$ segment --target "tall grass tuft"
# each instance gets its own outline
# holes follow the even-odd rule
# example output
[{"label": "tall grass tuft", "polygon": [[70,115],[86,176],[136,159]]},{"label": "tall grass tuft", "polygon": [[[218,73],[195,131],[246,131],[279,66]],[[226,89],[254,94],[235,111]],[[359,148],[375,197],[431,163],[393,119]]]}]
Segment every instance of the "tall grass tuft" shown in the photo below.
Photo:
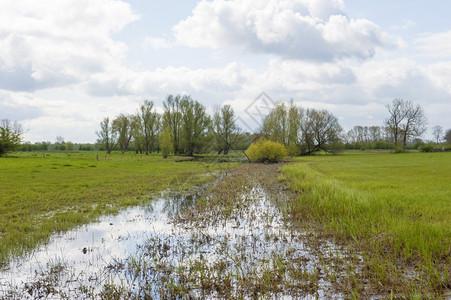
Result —
[{"label": "tall grass tuft", "polygon": [[291,214],[300,225],[307,223],[315,225],[317,229],[333,236],[343,244],[352,246],[362,251],[367,270],[372,282],[380,285],[385,292],[392,290],[400,293],[414,295],[419,292],[424,297],[433,297],[450,288],[451,252],[451,193],[447,182],[451,182],[451,155],[445,153],[423,154],[392,155],[388,154],[347,155],[332,157],[321,157],[303,158],[302,162],[285,166],[282,171],[290,187],[300,193],[298,200],[291,203],[288,209]]}]

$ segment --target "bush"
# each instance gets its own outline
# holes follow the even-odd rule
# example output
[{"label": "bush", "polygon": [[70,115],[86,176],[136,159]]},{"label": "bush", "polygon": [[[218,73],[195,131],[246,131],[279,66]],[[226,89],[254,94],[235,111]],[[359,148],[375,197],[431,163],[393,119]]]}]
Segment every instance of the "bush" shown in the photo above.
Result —
[{"label": "bush", "polygon": [[285,157],[289,155],[284,145],[278,142],[275,142],[264,139],[261,139],[256,142],[250,145],[248,149],[244,152],[250,160],[254,162],[270,162],[274,163],[279,161]]},{"label": "bush", "polygon": [[451,150],[451,146],[449,145],[441,145],[432,143],[428,143],[420,147],[420,151],[425,152],[447,152]]},{"label": "bush", "polygon": [[420,147],[420,151],[423,152],[433,152],[435,147],[433,144],[430,143],[428,144],[423,145]]}]

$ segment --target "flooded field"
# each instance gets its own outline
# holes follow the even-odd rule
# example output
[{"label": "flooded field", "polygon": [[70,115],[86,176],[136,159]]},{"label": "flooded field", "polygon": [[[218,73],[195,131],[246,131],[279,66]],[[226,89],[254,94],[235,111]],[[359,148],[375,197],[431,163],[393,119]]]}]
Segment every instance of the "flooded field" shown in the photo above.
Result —
[{"label": "flooded field", "polygon": [[286,193],[255,178],[238,170],[226,175],[216,183],[185,195],[175,195],[168,191],[146,206],[130,208],[114,216],[107,216],[96,222],[54,237],[49,243],[25,257],[16,259],[0,272],[0,298],[17,299],[32,299],[45,297],[49,299],[96,298],[134,299],[151,298],[250,298],[260,297],[308,299],[318,297],[345,297],[336,291],[336,283],[341,271],[334,267],[334,261],[343,259],[353,261],[331,242],[307,243],[312,238],[309,233],[292,230],[290,223],[279,208],[288,201]]}]

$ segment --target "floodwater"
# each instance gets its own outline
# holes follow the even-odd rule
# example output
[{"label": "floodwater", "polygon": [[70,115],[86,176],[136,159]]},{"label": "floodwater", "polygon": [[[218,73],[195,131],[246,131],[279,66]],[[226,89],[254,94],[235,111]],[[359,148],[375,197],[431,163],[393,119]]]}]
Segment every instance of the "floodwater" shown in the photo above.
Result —
[{"label": "floodwater", "polygon": [[274,298],[289,298],[342,297],[338,294],[331,294],[331,285],[319,268],[318,258],[304,242],[304,234],[289,229],[281,213],[262,188],[256,185],[240,196],[250,200],[244,207],[236,208],[231,218],[200,222],[183,219],[183,211],[190,209],[203,191],[177,197],[168,192],[145,206],[129,208],[116,215],[103,217],[98,221],[53,237],[49,243],[37,249],[25,257],[15,259],[0,272],[0,298],[31,299],[43,297],[47,299],[104,298],[115,296],[122,298],[182,298],[187,295],[198,298],[252,298],[259,295]]}]

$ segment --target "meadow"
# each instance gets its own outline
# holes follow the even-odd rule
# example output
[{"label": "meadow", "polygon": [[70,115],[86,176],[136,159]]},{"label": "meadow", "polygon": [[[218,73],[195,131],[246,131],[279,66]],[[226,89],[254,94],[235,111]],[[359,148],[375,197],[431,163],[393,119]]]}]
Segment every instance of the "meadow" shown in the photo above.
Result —
[{"label": "meadow", "polygon": [[[299,158],[296,163],[284,166],[281,170],[283,174],[281,178],[299,195],[298,199],[289,205],[288,211],[301,228],[312,228],[316,231],[333,238],[335,242],[353,250],[356,254],[356,262],[348,262],[349,285],[343,285],[349,294],[357,296],[367,287],[378,290],[381,294],[399,296],[409,295],[409,298],[438,298],[443,291],[451,289],[450,273],[451,265],[451,155],[447,153],[429,153],[381,154],[356,152],[343,154],[336,156],[316,156]],[[358,275],[355,268],[359,269]]]},{"label": "meadow", "polygon": [[[451,290],[450,272],[451,268],[451,153],[407,153],[403,154],[348,152],[337,155],[322,155],[294,158],[282,164],[243,164],[231,171],[191,204],[191,208],[175,215],[172,224],[184,232],[192,232],[186,244],[178,245],[180,236],[157,238],[158,244],[141,245],[147,253],[138,253],[120,264],[123,268],[132,261],[130,270],[145,277],[154,274],[146,272],[153,268],[164,271],[151,287],[162,285],[161,292],[177,295],[242,295],[305,295],[353,298],[440,298]],[[123,208],[148,202],[162,191],[175,190],[181,195],[188,195],[193,189],[213,180],[219,172],[235,167],[238,163],[218,163],[218,156],[208,156],[196,161],[184,156],[164,159],[160,155],[112,154],[89,152],[69,153],[18,153],[0,159],[0,262],[4,264],[14,255],[20,255],[49,240],[50,236],[92,221],[105,214],[117,213]],[[199,256],[199,247],[219,247],[216,254],[221,255],[220,266],[207,266],[207,257]],[[174,257],[189,250],[199,260],[188,261],[190,268],[171,265]],[[254,232],[251,237],[244,235],[232,243],[234,232],[226,234],[222,243],[211,232],[220,232],[225,228],[242,232]],[[278,217],[276,207],[284,214],[277,232],[270,228]],[[120,286],[106,286],[116,292],[123,288],[124,295],[131,291]],[[271,251],[256,259],[256,248]],[[148,281],[143,279],[139,287],[146,291]],[[232,160],[240,161],[242,154],[234,154]],[[255,206],[259,199],[266,199],[264,204]],[[262,223],[254,224],[260,212]],[[271,247],[277,244],[279,253]],[[167,256],[168,260],[158,260]]]},{"label": "meadow", "polygon": [[222,164],[205,161],[187,161],[182,157],[173,157],[165,160],[160,155],[143,155],[114,153],[107,156],[103,153],[92,152],[66,153],[15,153],[9,156],[0,158],[0,266],[8,261],[12,255],[20,255],[47,241],[52,234],[65,231],[78,225],[90,222],[104,214],[116,213],[122,208],[143,203],[150,200],[155,193],[169,189],[187,190],[212,179],[214,172],[230,167],[228,163]]}]

